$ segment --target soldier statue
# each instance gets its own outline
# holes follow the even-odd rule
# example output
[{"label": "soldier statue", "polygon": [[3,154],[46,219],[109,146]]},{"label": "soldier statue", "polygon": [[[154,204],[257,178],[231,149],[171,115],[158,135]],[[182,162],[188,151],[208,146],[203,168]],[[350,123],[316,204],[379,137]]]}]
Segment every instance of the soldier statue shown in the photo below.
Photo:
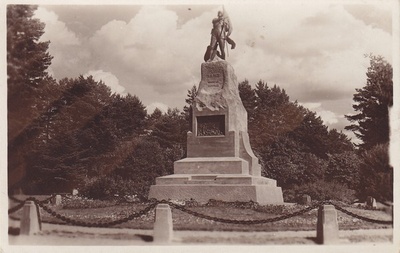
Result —
[{"label": "soldier statue", "polygon": [[[225,42],[231,45],[231,49],[234,49],[236,47],[236,43],[229,37],[232,32],[232,26],[229,17],[225,15],[223,11],[218,11],[218,16],[212,20],[213,27],[211,31],[211,41],[204,56],[204,61],[211,61],[217,56],[225,61]],[[217,51],[219,46],[220,51],[221,52]]]}]

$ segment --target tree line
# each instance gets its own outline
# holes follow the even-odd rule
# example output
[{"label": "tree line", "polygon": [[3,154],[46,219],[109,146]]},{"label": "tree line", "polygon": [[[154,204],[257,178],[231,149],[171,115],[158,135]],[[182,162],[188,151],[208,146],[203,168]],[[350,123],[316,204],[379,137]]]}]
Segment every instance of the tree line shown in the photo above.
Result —
[{"label": "tree line", "polygon": [[[131,195],[146,199],[150,185],[154,184],[156,177],[173,173],[173,162],[186,156],[186,132],[191,130],[191,106],[197,93],[196,85],[188,91],[184,109],[169,109],[166,114],[157,109],[149,114],[139,97],[132,95],[123,96],[111,92],[110,88],[102,81],[98,82],[91,77],[64,78],[58,81],[47,74],[46,70],[50,66],[52,57],[48,52],[49,42],[39,42],[45,25],[32,17],[37,6],[27,5],[8,5],[7,10],[8,160],[8,185],[10,194],[19,188],[28,194],[37,194],[69,192],[75,187],[88,197],[97,198]],[[390,165],[388,152],[389,142],[389,118],[388,109],[393,103],[392,66],[381,57],[370,55],[370,66],[367,70],[367,81],[365,87],[355,90],[353,107],[357,114],[345,116],[351,123],[346,129],[353,130],[362,143],[355,146],[345,134],[334,129],[329,129],[317,115],[295,101],[291,101],[285,90],[276,85],[271,86],[261,80],[253,86],[246,80],[239,84],[240,97],[248,113],[248,126],[251,145],[262,166],[262,175],[276,180],[283,190],[285,201],[294,201],[303,194],[308,194],[314,199],[332,198],[346,201],[373,196],[381,200],[393,200],[393,169]]]}]

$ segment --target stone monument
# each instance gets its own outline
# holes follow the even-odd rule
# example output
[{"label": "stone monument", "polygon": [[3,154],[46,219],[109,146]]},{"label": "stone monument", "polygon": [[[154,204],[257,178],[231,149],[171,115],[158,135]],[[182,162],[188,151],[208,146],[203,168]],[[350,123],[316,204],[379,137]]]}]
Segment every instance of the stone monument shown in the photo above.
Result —
[{"label": "stone monument", "polygon": [[261,167],[251,148],[247,128],[247,113],[240,99],[237,80],[233,67],[226,61],[217,57],[222,54],[211,53],[212,57],[205,57],[206,62],[201,64],[201,80],[193,106],[192,130],[187,133],[187,157],[174,163],[174,174],[156,178],[156,184],[150,187],[149,198],[172,200],[193,200],[204,203],[211,199],[220,200],[229,202],[238,201],[253,201],[263,205],[268,204],[283,204],[282,190],[277,185],[275,180],[267,178],[261,176]]}]

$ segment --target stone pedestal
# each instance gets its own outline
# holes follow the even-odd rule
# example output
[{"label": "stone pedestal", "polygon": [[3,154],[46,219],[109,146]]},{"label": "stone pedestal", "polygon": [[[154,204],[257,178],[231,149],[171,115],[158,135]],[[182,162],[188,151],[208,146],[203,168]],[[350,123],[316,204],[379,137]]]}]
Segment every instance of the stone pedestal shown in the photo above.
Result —
[{"label": "stone pedestal", "polygon": [[376,209],[377,207],[376,199],[370,196],[368,196],[366,202],[366,206],[373,209]]},{"label": "stone pedestal", "polygon": [[318,243],[323,244],[334,244],[338,243],[339,239],[339,230],[337,218],[337,213],[335,207],[332,205],[324,205],[319,208],[318,212],[317,229],[317,239]]},{"label": "stone pedestal", "polygon": [[188,200],[192,199],[201,202],[206,202],[211,199],[226,201],[253,201],[263,205],[268,204],[283,204],[282,188],[276,186],[276,181],[261,176],[261,167],[251,148],[247,128],[247,113],[240,98],[236,76],[231,65],[225,61],[221,60],[201,64],[201,80],[193,108],[193,122],[192,131],[187,134],[187,158],[174,162],[174,174],[157,178],[155,185],[151,186],[149,198],[179,200]]},{"label": "stone pedestal", "polygon": [[311,198],[310,196],[305,194],[306,195],[302,195],[300,200],[300,204],[305,205],[311,205],[312,203]]},{"label": "stone pedestal", "polygon": [[173,230],[172,213],[170,208],[168,204],[158,204],[156,208],[155,220],[154,227],[154,232],[153,236],[155,244],[156,243],[167,243],[171,242],[173,235]]},{"label": "stone pedestal", "polygon": [[32,235],[40,231],[40,227],[37,209],[35,203],[32,201],[27,201],[23,207],[21,220],[20,225],[20,234],[23,235]]},{"label": "stone pedestal", "polygon": [[62,199],[61,195],[55,195],[57,196],[53,197],[52,202],[52,204],[57,206],[61,205],[62,201]]}]

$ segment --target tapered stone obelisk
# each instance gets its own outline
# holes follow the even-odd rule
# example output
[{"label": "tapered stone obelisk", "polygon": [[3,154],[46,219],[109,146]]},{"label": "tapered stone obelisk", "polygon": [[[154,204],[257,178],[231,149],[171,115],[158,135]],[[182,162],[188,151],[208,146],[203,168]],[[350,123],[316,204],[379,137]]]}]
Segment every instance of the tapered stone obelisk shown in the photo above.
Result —
[{"label": "tapered stone obelisk", "polygon": [[192,131],[187,134],[187,158],[174,162],[174,174],[157,178],[155,185],[151,186],[149,198],[172,200],[195,200],[199,202],[206,202],[211,199],[226,201],[254,201],[260,204],[283,204],[282,190],[277,185],[275,180],[267,178],[261,176],[261,168],[251,148],[247,128],[247,113],[240,99],[236,75],[232,66],[226,60],[215,60],[201,64],[201,80],[193,108],[193,122]]}]

